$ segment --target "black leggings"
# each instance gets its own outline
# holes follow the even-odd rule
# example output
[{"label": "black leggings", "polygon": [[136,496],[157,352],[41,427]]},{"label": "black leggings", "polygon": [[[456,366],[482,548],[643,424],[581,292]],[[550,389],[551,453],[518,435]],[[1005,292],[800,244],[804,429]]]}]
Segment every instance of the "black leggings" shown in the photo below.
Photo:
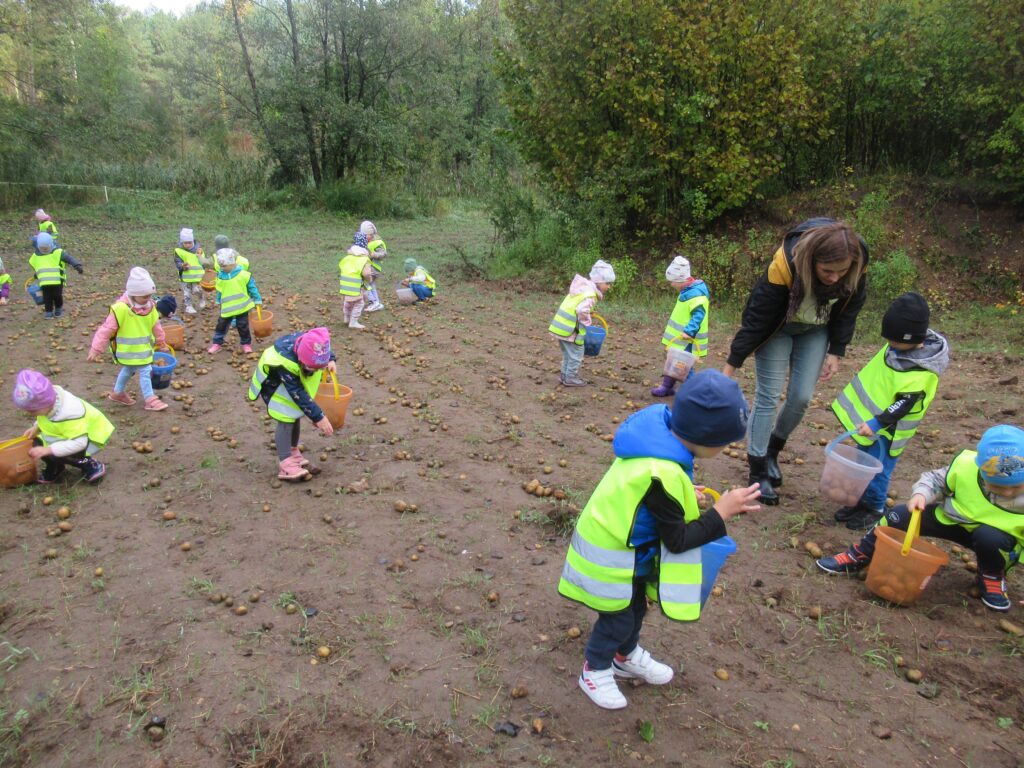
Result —
[{"label": "black leggings", "polygon": [[46,312],[52,312],[56,309],[62,309],[63,305],[63,285],[58,284],[56,285],[49,285],[40,287],[44,301],[44,308]]},{"label": "black leggings", "polygon": [[[921,515],[920,536],[948,540],[976,552],[979,571],[987,575],[1000,575],[1007,569],[1007,555],[1013,551],[1016,545],[1015,536],[988,525],[979,525],[972,531],[959,524],[948,525],[937,520],[935,514],[938,504],[927,505]],[[912,515],[906,505],[897,505],[884,516],[888,526],[906,532]],[[868,557],[873,556],[876,537],[875,528],[871,528],[856,547]]]}]

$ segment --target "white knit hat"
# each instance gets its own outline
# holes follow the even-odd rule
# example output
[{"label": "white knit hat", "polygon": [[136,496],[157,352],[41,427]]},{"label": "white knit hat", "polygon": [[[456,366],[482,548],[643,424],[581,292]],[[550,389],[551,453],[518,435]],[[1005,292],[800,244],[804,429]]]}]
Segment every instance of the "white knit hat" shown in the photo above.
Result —
[{"label": "white knit hat", "polygon": [[590,271],[589,277],[591,281],[601,283],[613,283],[617,277],[611,264],[599,259],[595,262]]},{"label": "white knit hat", "polygon": [[363,256],[369,256],[369,251],[365,248],[355,245],[353,245],[348,248],[347,253],[349,255],[362,257]]},{"label": "white knit hat", "polygon": [[666,269],[665,274],[667,280],[671,282],[681,282],[691,278],[691,266],[689,260],[678,254]]},{"label": "white knit hat", "polygon": [[194,242],[195,240],[194,236],[193,229],[189,228],[181,228],[179,235],[179,242]]},{"label": "white knit hat", "polygon": [[236,251],[232,248],[220,248],[215,253],[215,258],[219,266],[226,266],[236,264],[238,255]]},{"label": "white knit hat", "polygon": [[377,234],[377,229],[373,222],[368,220],[366,220],[360,223],[359,232],[368,238]]},{"label": "white knit hat", "polygon": [[128,296],[141,296],[154,294],[156,291],[156,286],[149,272],[144,268],[136,266],[131,268],[126,284],[125,291]]},{"label": "white knit hat", "polygon": [[34,218],[38,221],[45,221],[51,217],[46,213],[44,209],[40,208],[34,212]]}]

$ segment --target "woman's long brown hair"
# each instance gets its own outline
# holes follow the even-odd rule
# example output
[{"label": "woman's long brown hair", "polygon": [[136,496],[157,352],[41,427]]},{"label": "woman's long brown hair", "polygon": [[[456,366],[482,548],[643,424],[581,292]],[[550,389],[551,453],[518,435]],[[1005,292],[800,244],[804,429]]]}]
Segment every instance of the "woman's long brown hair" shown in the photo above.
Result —
[{"label": "woman's long brown hair", "polygon": [[[790,295],[790,306],[786,318],[793,318],[808,290],[814,291],[817,302],[817,313],[820,320],[829,306],[829,300],[848,297],[856,291],[865,267],[864,255],[859,238],[851,226],[843,222],[836,222],[808,230],[795,244],[793,252],[794,283]],[[851,267],[841,280],[833,286],[824,286],[816,278],[814,268],[816,264],[842,261],[851,258]]]}]

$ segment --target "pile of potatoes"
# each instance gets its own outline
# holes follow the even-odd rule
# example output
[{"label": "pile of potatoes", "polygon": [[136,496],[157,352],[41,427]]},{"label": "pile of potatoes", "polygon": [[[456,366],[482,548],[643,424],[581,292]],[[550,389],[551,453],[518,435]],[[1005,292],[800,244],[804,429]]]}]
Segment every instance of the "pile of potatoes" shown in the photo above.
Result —
[{"label": "pile of potatoes", "polygon": [[564,491],[550,486],[544,486],[538,479],[534,479],[522,485],[523,489],[528,493],[537,497],[552,497],[558,500],[563,500],[567,497]]},{"label": "pile of potatoes", "polygon": [[916,601],[923,589],[920,573],[908,570],[900,571],[884,570],[876,568],[869,571],[866,585],[872,593],[892,603],[902,605],[908,605]]},{"label": "pile of potatoes", "polygon": [[857,504],[864,490],[864,485],[863,481],[858,480],[833,469],[831,465],[826,464],[819,486],[823,495],[830,501],[843,506],[853,506]]}]

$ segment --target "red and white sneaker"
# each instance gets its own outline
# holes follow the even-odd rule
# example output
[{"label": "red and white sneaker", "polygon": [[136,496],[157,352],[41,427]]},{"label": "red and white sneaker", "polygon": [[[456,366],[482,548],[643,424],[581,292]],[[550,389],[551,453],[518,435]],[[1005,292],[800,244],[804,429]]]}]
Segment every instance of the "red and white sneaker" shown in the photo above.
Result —
[{"label": "red and white sneaker", "polygon": [[591,670],[586,662],[577,684],[589,698],[598,706],[605,709],[614,710],[625,708],[628,702],[619,689],[614,678],[615,673],[612,667],[604,670]]},{"label": "red and white sneaker", "polygon": [[668,683],[673,679],[674,673],[672,667],[654,660],[650,653],[638,645],[629,655],[624,657],[617,654],[612,664],[612,668],[616,676],[627,678],[637,678],[653,685],[663,685]]}]

